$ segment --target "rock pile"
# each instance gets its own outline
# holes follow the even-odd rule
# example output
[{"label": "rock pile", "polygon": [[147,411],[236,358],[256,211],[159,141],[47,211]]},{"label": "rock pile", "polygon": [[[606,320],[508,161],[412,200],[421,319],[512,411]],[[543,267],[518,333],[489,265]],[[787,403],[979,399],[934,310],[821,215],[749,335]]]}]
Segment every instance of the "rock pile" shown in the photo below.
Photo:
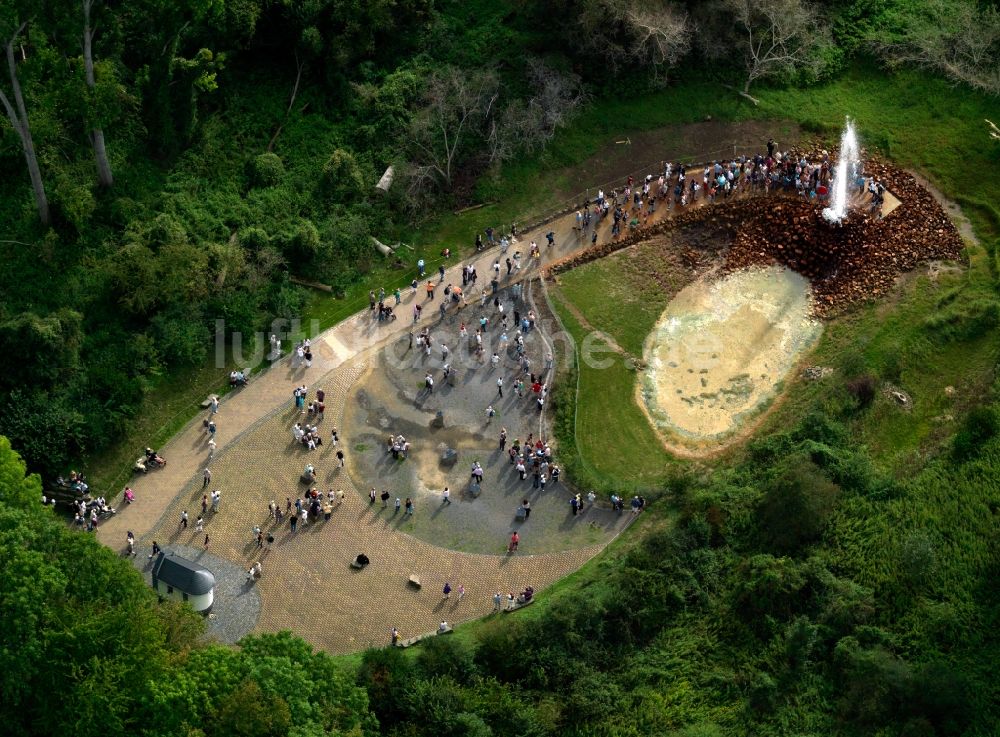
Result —
[{"label": "rock pile", "polygon": [[[713,232],[713,238],[689,244],[684,253],[685,263],[698,263],[698,251],[724,252],[724,271],[731,271],[754,266],[782,264],[810,279],[816,299],[816,311],[820,316],[835,312],[857,302],[878,297],[892,287],[896,277],[928,261],[957,259],[963,244],[955,226],[931,194],[904,171],[879,160],[867,160],[865,173],[876,178],[902,202],[883,220],[869,213],[867,205],[851,210],[842,226],[830,225],[822,216],[823,205],[783,194],[745,197],[687,210],[611,242],[607,242],[549,266],[545,275],[549,277],[668,231],[699,226]],[[805,154],[816,161],[816,151]]]},{"label": "rock pile", "polygon": [[901,203],[887,218],[879,219],[867,212],[867,207],[851,211],[842,227],[830,225],[822,216],[822,205],[792,198],[771,199],[757,198],[737,201],[722,215],[735,230],[733,244],[726,257],[725,269],[729,271],[756,265],[778,263],[795,270],[810,279],[816,299],[816,311],[821,314],[835,311],[852,303],[877,297],[891,288],[897,276],[929,260],[957,258],[962,248],[961,239],[955,227],[933,197],[908,174],[882,162],[869,162],[866,169],[900,199]]}]

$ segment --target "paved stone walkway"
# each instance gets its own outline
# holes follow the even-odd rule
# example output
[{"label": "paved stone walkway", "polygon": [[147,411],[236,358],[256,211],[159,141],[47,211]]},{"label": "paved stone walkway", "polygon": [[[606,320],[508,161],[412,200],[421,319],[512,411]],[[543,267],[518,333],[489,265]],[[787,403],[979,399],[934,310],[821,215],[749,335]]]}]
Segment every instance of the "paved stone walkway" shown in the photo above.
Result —
[{"label": "paved stone walkway", "polygon": [[[208,533],[210,553],[247,566],[255,559],[263,560],[264,576],[258,585],[263,604],[256,630],[292,629],[317,646],[332,652],[346,652],[387,642],[391,626],[398,626],[405,637],[433,629],[441,619],[460,621],[488,614],[493,591],[517,591],[530,584],[538,591],[572,571],[601,550],[609,538],[601,533],[599,543],[538,555],[532,554],[530,537],[515,556],[503,554],[504,540],[498,540],[495,555],[451,551],[399,531],[366,502],[366,489],[355,488],[347,472],[338,469],[330,446],[306,457],[289,444],[288,427],[294,420],[292,389],[302,383],[327,389],[327,430],[331,419],[341,422],[348,391],[378,349],[412,329],[412,304],[425,301],[422,288],[415,296],[407,291],[395,322],[378,324],[365,311],[344,321],[314,339],[316,358],[311,369],[295,368],[287,357],[253,379],[248,386],[226,396],[217,416],[216,455],[210,462],[202,414],[190,422],[160,452],[169,460],[166,467],[132,480],[138,501],[98,528],[98,537],[113,549],[123,548],[128,529],[140,540],[140,556],[145,555],[154,538],[162,546],[181,545],[199,548]],[[296,482],[307,459],[320,469],[319,486],[345,489],[346,500],[330,521],[311,524],[293,535],[287,528],[272,530],[267,522],[267,501],[298,497],[306,488]],[[590,246],[590,232],[577,234],[573,212],[524,235],[509,251],[521,250],[524,276],[538,269],[527,256],[533,238],[540,244],[543,263],[563,258]],[[224,491],[219,515],[208,512],[205,532],[194,532],[203,492],[201,474],[207,464],[212,470],[211,488]],[[487,286],[498,247],[472,257]],[[251,536],[255,524],[274,534],[274,545],[258,552]],[[443,582],[466,585],[465,601],[441,598]],[[349,568],[350,559],[364,551],[373,561],[363,572]],[[437,324],[436,303],[431,303],[417,327]],[[461,262],[447,271],[444,283],[461,284]],[[611,217],[599,226],[599,243],[610,239]],[[406,585],[409,574],[417,574],[425,585],[419,592]],[[177,523],[181,510],[188,509],[191,525],[182,532]],[[556,246],[546,247],[544,233],[555,232]],[[343,444],[349,454],[355,441],[348,433]],[[650,223],[672,212],[661,206]]]}]

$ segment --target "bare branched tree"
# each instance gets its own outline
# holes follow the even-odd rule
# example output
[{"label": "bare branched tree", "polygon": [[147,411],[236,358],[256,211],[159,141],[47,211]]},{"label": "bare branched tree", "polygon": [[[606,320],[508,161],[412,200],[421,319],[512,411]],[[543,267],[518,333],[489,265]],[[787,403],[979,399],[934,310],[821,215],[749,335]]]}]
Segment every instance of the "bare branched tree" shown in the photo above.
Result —
[{"label": "bare branched tree", "polygon": [[493,164],[512,159],[520,150],[531,150],[539,133],[545,129],[541,106],[517,102],[507,106],[500,115],[491,120],[486,138],[489,151],[489,163]]},{"label": "bare branched tree", "polygon": [[634,37],[633,46],[633,55],[637,58],[645,60],[658,78],[670,68],[676,65],[690,49],[693,29],[685,12],[668,5],[656,5],[649,3],[627,3],[625,13],[629,27]]},{"label": "bare branched tree", "polygon": [[410,127],[410,143],[415,155],[411,174],[411,184],[423,185],[432,182],[446,189],[452,186],[458,162],[470,139],[475,137],[495,114],[499,90],[498,80],[493,72],[466,72],[450,67],[434,73],[426,88],[423,108],[416,113]]},{"label": "bare branched tree", "polygon": [[547,65],[539,59],[531,58],[527,63],[527,77],[532,86],[533,94],[528,102],[528,106],[539,109],[545,139],[539,142],[543,144],[550,140],[556,129],[564,125],[568,120],[586,101],[586,93],[582,81],[578,75],[559,71]]},{"label": "bare branched tree", "polygon": [[640,0],[586,0],[581,3],[577,20],[579,41],[593,52],[601,56],[614,73],[627,64],[638,63],[651,70],[657,80],[665,80],[667,71],[678,63],[690,48],[694,29],[686,12],[678,6],[662,2],[644,2]]},{"label": "bare branched tree", "polygon": [[901,15],[902,32],[895,37],[877,41],[875,45],[889,62],[895,64],[913,64],[938,71],[952,80],[991,94],[1000,94],[1000,9],[994,5],[974,3],[969,0],[926,0]]},{"label": "bare branched tree", "polygon": [[507,160],[519,152],[542,149],[550,142],[558,128],[564,125],[568,120],[585,102],[586,96],[582,81],[577,75],[561,72],[547,65],[539,59],[528,59],[526,74],[534,93],[526,100],[515,100],[508,104],[501,114],[491,121],[487,137],[490,153],[490,163]]},{"label": "bare branched tree", "polygon": [[[739,93],[756,104],[757,100],[749,95],[750,86],[761,78],[787,76],[805,71],[818,74],[822,67],[822,59],[817,52],[829,39],[828,30],[823,26],[815,9],[803,0],[723,0],[722,8],[733,16],[736,26],[733,40],[742,53],[746,72],[745,83]],[[709,43],[718,43],[718,39],[710,39]]]},{"label": "bare branched tree", "polygon": [[0,87],[0,102],[14,130],[21,141],[40,221],[47,226],[50,221],[50,212],[31,132],[28,116],[17,72],[17,65],[14,50],[22,33],[27,25],[26,21],[20,23],[14,22],[11,27],[0,29],[6,35],[0,41],[4,46],[13,101],[13,105],[4,90]]}]

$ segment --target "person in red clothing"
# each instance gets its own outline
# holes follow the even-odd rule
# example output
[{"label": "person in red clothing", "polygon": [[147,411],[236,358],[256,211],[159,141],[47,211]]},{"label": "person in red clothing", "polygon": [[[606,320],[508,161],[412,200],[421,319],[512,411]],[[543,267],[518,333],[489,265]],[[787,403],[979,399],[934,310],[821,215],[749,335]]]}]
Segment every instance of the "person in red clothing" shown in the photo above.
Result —
[{"label": "person in red clothing", "polygon": [[518,548],[519,542],[519,536],[516,531],[511,535],[510,542],[508,549],[508,552],[516,552]]}]

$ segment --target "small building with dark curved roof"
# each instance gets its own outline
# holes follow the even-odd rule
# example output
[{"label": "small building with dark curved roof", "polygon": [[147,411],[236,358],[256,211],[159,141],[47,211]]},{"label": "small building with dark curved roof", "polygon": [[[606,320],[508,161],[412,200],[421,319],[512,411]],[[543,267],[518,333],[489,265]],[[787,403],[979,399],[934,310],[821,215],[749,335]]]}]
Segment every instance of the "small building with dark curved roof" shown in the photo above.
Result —
[{"label": "small building with dark curved roof", "polygon": [[214,594],[216,579],[212,572],[199,564],[168,551],[161,551],[156,558],[152,570],[152,586],[162,597],[190,603],[194,610],[206,614],[210,611],[214,602]]}]

